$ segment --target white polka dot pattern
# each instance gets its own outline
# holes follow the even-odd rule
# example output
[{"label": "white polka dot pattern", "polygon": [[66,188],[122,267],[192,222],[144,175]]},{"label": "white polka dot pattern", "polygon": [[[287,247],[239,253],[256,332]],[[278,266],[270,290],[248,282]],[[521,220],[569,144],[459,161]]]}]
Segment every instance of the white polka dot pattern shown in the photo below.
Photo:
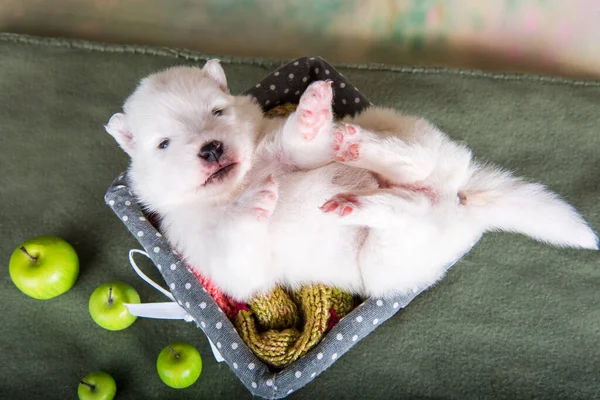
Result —
[{"label": "white polka dot pattern", "polygon": [[[105,201],[147,251],[167,283],[178,304],[184,305],[187,311],[216,346],[241,381],[257,396],[268,398],[281,398],[305,385],[326,369],[357,342],[410,302],[423,288],[415,288],[412,293],[392,299],[369,299],[338,323],[322,342],[306,356],[295,362],[293,370],[288,368],[275,375],[261,362],[252,353],[232,327],[224,313],[181,261],[177,253],[173,251],[163,236],[151,225],[128,189],[126,175],[122,174],[107,191]],[[276,104],[295,102],[310,83],[316,80],[332,79],[335,93],[333,107],[336,114],[342,116],[359,112],[370,104],[353,85],[322,59],[317,58],[303,58],[283,66],[250,89],[245,93],[255,98],[265,111]]]}]

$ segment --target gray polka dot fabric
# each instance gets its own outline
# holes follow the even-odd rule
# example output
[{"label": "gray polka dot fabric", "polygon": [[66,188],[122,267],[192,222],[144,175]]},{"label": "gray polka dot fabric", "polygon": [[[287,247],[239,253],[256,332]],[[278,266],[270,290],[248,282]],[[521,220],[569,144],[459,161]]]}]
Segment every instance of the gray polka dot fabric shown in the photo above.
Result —
[{"label": "gray polka dot fabric", "polygon": [[297,104],[301,95],[311,82],[321,80],[332,80],[334,91],[333,110],[336,116],[353,115],[363,110],[371,104],[359,91],[355,86],[350,83],[337,71],[329,64],[319,57],[304,57],[284,65],[245,92],[256,98],[265,111],[282,104],[291,103]]},{"label": "gray polka dot fabric", "polygon": [[[336,324],[320,343],[306,355],[281,371],[274,371],[258,359],[244,343],[226,316],[149,220],[153,216],[145,215],[128,188],[126,174],[122,174],[113,183],[105,195],[106,202],[143,247],[161,273],[169,289],[178,303],[187,310],[197,325],[218,349],[227,364],[253,395],[269,399],[283,398],[307,384],[330,366],[355,344],[404,307],[427,287],[415,287],[410,295],[385,299],[369,298]],[[320,58],[301,58],[281,67],[246,92],[256,98],[266,111],[279,104],[297,103],[300,95],[313,80],[331,79],[334,83],[334,112],[340,116],[354,114],[369,106],[369,102],[360,94],[358,90],[330,65]]]}]

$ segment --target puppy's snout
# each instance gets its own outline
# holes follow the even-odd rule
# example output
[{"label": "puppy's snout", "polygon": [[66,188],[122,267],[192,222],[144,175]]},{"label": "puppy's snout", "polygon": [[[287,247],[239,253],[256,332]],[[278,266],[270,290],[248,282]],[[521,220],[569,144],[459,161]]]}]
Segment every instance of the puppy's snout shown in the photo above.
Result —
[{"label": "puppy's snout", "polygon": [[223,144],[219,141],[211,141],[211,142],[204,144],[201,148],[198,156],[208,162],[216,162],[220,159],[223,154]]}]

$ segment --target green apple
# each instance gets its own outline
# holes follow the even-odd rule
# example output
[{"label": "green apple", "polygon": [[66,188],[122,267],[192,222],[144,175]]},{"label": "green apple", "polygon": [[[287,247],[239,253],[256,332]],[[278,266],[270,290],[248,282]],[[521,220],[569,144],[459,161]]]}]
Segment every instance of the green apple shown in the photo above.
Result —
[{"label": "green apple", "polygon": [[21,245],[12,253],[9,263],[9,274],[16,287],[27,295],[36,299],[50,299],[66,292],[74,285],[79,273],[79,262],[77,254],[73,247],[63,239],[52,236],[41,236],[28,240]]},{"label": "green apple", "polygon": [[114,379],[108,374],[104,372],[98,371],[89,374],[82,379],[78,387],[78,398],[81,400],[111,400],[115,398],[117,388]]},{"label": "green apple", "polygon": [[97,324],[106,329],[114,331],[124,329],[130,326],[138,318],[130,313],[125,304],[140,304],[140,297],[136,290],[131,286],[123,282],[107,282],[96,288],[89,299],[89,311],[92,318]]},{"label": "green apple", "polygon": [[162,381],[167,385],[176,389],[180,389],[188,387],[194,383],[200,376],[202,369],[202,360],[200,355],[196,348],[187,343],[181,342],[175,342],[163,349],[159,354],[156,364],[158,373]]}]

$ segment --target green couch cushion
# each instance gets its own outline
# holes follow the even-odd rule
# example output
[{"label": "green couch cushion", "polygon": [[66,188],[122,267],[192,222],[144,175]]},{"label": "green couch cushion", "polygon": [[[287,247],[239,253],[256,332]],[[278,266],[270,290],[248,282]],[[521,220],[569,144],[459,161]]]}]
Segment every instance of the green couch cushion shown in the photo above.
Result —
[{"label": "green couch cushion", "polygon": [[[5,34],[0,36],[0,254],[5,265],[0,279],[4,317],[0,329],[0,394],[8,399],[74,398],[79,379],[91,371],[104,370],[116,377],[119,399],[250,398],[249,394],[225,364],[215,363],[207,340],[192,323],[142,319],[123,332],[109,332],[97,326],[88,315],[87,301],[94,288],[107,280],[122,280],[134,285],[145,302],[162,301],[161,295],[141,281],[128,265],[126,250],[140,246],[104,203],[103,196],[111,182],[126,166],[128,160],[102,127],[144,75],[170,65],[201,65],[207,56],[191,52],[35,38]],[[555,249],[516,235],[488,234],[437,286],[416,298],[409,306],[364,339],[307,387],[293,394],[290,398],[596,398],[600,381],[600,266],[597,252]],[[390,106],[429,118],[456,139],[465,140],[479,158],[495,162],[524,176],[543,182],[578,208],[597,231],[600,226],[600,133],[600,82],[492,74],[465,71],[337,65],[338,69],[376,104]],[[81,257],[81,275],[75,287],[60,297],[45,301],[32,300],[17,290],[8,277],[8,260],[15,247],[30,237],[46,234],[58,235],[72,242]],[[198,347],[205,361],[199,382],[187,389],[178,392],[163,385],[155,371],[156,355],[167,343],[180,339]],[[261,79],[281,63],[267,60],[222,58],[232,92],[239,93]],[[146,261],[145,270],[159,280],[153,266]]]}]

